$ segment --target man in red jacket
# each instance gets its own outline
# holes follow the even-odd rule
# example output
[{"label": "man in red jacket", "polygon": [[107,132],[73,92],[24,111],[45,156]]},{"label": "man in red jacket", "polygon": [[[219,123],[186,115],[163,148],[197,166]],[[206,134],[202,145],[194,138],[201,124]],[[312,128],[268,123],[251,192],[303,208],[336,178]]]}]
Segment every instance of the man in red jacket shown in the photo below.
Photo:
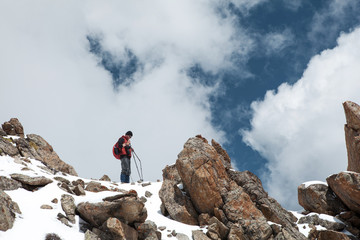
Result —
[{"label": "man in red jacket", "polygon": [[132,131],[127,131],[125,135],[120,138],[119,139],[117,143],[118,148],[120,151],[121,168],[122,168],[120,179],[122,183],[129,183],[130,181],[131,167],[130,163],[131,157],[131,146],[130,139],[133,135]]}]

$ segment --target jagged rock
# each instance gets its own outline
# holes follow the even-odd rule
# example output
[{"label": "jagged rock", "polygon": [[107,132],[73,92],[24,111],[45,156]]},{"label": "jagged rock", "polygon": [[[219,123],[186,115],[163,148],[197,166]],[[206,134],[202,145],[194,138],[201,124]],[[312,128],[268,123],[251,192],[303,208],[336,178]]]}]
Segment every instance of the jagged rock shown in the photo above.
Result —
[{"label": "jagged rock", "polygon": [[106,181],[111,182],[111,178],[110,180],[109,176],[105,175],[102,175],[104,176],[99,179],[101,181]]},{"label": "jagged rock", "polygon": [[239,220],[239,225],[243,228],[245,236],[249,238],[250,239],[269,239],[272,235],[272,229],[265,219],[259,219],[257,220]]},{"label": "jagged rock", "polygon": [[344,224],[339,221],[329,221],[321,218],[316,214],[311,214],[313,215],[305,216],[299,219],[298,223],[300,224],[304,224],[305,223],[315,225],[319,225],[329,230],[340,231],[344,230],[345,228],[345,224]]},{"label": "jagged rock", "polygon": [[108,191],[110,190],[106,187],[102,185],[101,184],[101,183],[93,181],[91,181],[91,182],[87,184],[85,190],[88,191],[95,192]]},{"label": "jagged rock", "polygon": [[79,213],[80,217],[95,227],[101,226],[107,219],[113,217],[118,219],[127,224],[131,225],[136,222],[141,223],[145,221],[147,217],[147,211],[143,203],[136,197],[129,196],[131,197],[125,197],[109,202],[108,201],[96,203],[83,202],[77,205],[76,211]]},{"label": "jagged rock", "polygon": [[84,188],[85,188],[85,182],[81,179],[77,179],[76,181],[72,181],[72,184],[73,186],[80,185]]},{"label": "jagged rock", "polygon": [[47,235],[46,233],[45,240],[62,240],[57,234],[53,233],[48,233]]},{"label": "jagged rock", "polygon": [[228,187],[229,179],[224,166],[218,154],[214,148],[207,143],[207,141],[199,137],[194,138],[190,138],[184,145],[184,149],[180,153],[176,162],[176,167],[178,171],[186,190],[189,194],[196,210],[200,213],[206,213],[213,214],[214,208],[224,205],[221,194],[226,192]]},{"label": "jagged rock", "polygon": [[347,124],[345,124],[345,134],[346,144],[348,156],[348,166],[347,170],[350,171],[360,172],[360,140],[359,136],[360,132],[360,106],[355,103],[350,101],[347,101],[343,103]]},{"label": "jagged rock", "polygon": [[0,155],[5,155],[14,156],[19,155],[19,151],[16,146],[15,146],[8,140],[2,137],[0,137]]},{"label": "jagged rock", "polygon": [[215,217],[212,217],[209,221],[209,231],[211,232],[210,226],[214,226],[215,224],[215,227],[213,228],[216,232],[216,233],[220,239],[226,239],[229,233],[229,228],[226,226],[220,221]]},{"label": "jagged rock", "polygon": [[326,179],[329,186],[349,209],[359,214],[360,214],[360,191],[359,187],[360,181],[360,174],[353,172],[341,172],[338,174],[334,174],[330,176]]},{"label": "jagged rock", "polygon": [[294,226],[297,219],[294,215],[283,208],[275,199],[271,198],[268,194],[263,188],[261,181],[257,176],[252,173],[248,171],[241,172],[235,171],[228,171],[230,178],[236,182],[240,186],[241,186],[250,197],[251,199],[261,211],[268,221],[280,224],[284,226]]},{"label": "jagged rock", "polygon": [[89,230],[88,229],[85,233],[85,235],[84,240],[101,240],[98,236],[98,235]]},{"label": "jagged rock", "polygon": [[161,171],[163,172],[162,176],[164,181],[167,180],[171,180],[176,182],[176,184],[179,184],[181,182],[181,178],[176,168],[176,165],[168,165]]},{"label": "jagged rock", "polygon": [[172,180],[164,180],[161,188],[159,192],[159,196],[162,202],[172,219],[187,224],[194,225],[198,225],[198,215],[190,199],[185,195],[182,192],[177,186],[176,182]]},{"label": "jagged rock", "polygon": [[356,228],[360,229],[360,218],[355,212],[349,211],[345,211],[347,212],[343,212],[336,216],[339,219],[343,222],[344,222],[348,225],[354,226]]},{"label": "jagged rock", "polygon": [[139,236],[139,239],[142,240],[146,239],[149,240],[151,239],[156,240],[161,239],[161,234],[158,230],[157,232],[157,225],[153,222],[149,220],[146,220],[144,223],[136,224],[135,225],[137,231]]},{"label": "jagged rock", "polygon": [[228,220],[223,210],[218,208],[215,208],[214,210],[214,214],[216,218],[220,220],[220,221],[226,225],[228,222]]},{"label": "jagged rock", "polygon": [[62,223],[67,226],[71,228],[72,227],[69,223],[69,219],[64,215],[62,213],[58,213],[57,215],[57,219]]},{"label": "jagged rock", "polygon": [[244,231],[243,231],[242,227],[237,224],[233,224],[230,229],[227,240],[248,240],[248,238],[244,235]]},{"label": "jagged rock", "polygon": [[231,160],[227,152],[221,146],[221,145],[214,140],[212,139],[211,143],[212,145],[220,156],[221,156],[221,161],[222,159],[223,164],[227,170],[230,169],[231,169]]},{"label": "jagged rock", "polygon": [[298,200],[300,205],[306,210],[311,212],[315,212],[321,214],[326,214],[334,216],[342,212],[347,210],[346,206],[342,202],[333,191],[329,188],[327,184],[315,183],[317,184],[301,184],[298,188]]},{"label": "jagged rock", "polygon": [[20,186],[22,186],[20,182],[4,176],[0,176],[0,190],[15,190],[22,187]]},{"label": "jagged rock", "polygon": [[26,175],[20,174],[10,174],[11,178],[16,180],[24,184],[32,186],[44,186],[48,184],[53,182],[53,180],[47,178],[42,176],[38,177],[31,177]]},{"label": "jagged rock", "polygon": [[24,132],[23,127],[17,118],[11,118],[10,121],[6,122],[2,124],[2,128],[6,133],[8,135],[15,135],[23,138],[24,136]]},{"label": "jagged rock", "polygon": [[204,226],[209,225],[209,221],[211,217],[210,215],[206,213],[203,213],[199,215],[198,219],[199,223],[199,226]]},{"label": "jagged rock", "polygon": [[266,221],[266,219],[260,210],[256,208],[255,204],[251,200],[248,194],[244,190],[243,188],[233,183],[232,188],[224,197],[225,199],[225,203],[222,209],[223,209],[228,219],[233,222],[237,222],[239,219],[250,220],[262,220]]},{"label": "jagged rock", "polygon": [[75,186],[73,190],[73,191],[77,196],[81,196],[86,195],[86,193],[83,187],[81,187],[83,186],[79,184]]},{"label": "jagged rock", "polygon": [[74,198],[70,195],[64,194],[61,197],[61,204],[62,208],[64,211],[67,217],[71,223],[75,224],[75,211],[76,207]]},{"label": "jagged rock", "polygon": [[122,222],[116,218],[109,218],[103,225],[101,229],[107,232],[110,232],[111,234],[112,239],[127,240],[136,240],[138,239],[138,235],[137,231],[133,228]]},{"label": "jagged rock", "polygon": [[15,220],[15,213],[17,213],[21,214],[21,212],[17,203],[13,201],[12,200],[10,196],[4,192],[5,191],[0,190],[0,230],[3,231],[7,231],[7,230],[12,228]]},{"label": "jagged rock", "polygon": [[72,166],[62,161],[53,149],[51,145],[40,136],[35,134],[28,134],[26,139],[19,139],[15,140],[16,144],[22,156],[27,157],[34,158],[42,162],[47,166],[53,169],[76,176],[78,175]]},{"label": "jagged rock", "polygon": [[195,240],[211,240],[203,231],[199,230],[193,230],[192,233],[192,239]]}]

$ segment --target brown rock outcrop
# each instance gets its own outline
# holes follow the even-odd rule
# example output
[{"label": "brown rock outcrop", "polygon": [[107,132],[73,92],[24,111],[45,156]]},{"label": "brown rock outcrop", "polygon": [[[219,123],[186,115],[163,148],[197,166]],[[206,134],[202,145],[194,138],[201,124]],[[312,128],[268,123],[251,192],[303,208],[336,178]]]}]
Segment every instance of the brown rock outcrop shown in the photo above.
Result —
[{"label": "brown rock outcrop", "polygon": [[315,212],[321,214],[326,214],[334,216],[338,214],[347,210],[347,208],[332,190],[332,189],[327,186],[329,185],[317,183],[315,184],[309,184],[311,185],[301,184],[298,188],[298,200],[300,205],[306,210],[311,212]]},{"label": "brown rock outcrop", "polygon": [[360,172],[360,115],[360,106],[355,103],[350,101],[347,101],[343,103],[347,123],[345,125],[345,133],[346,145],[348,157],[348,166],[347,170],[350,171]]},{"label": "brown rock outcrop", "polygon": [[238,185],[242,187],[256,205],[257,208],[261,211],[268,221],[280,224],[283,226],[294,226],[297,219],[294,215],[283,208],[275,199],[271,198],[268,194],[263,188],[261,181],[256,175],[248,171],[239,172],[237,171],[228,171],[230,178],[235,181]]},{"label": "brown rock outcrop", "polygon": [[18,136],[23,138],[24,136],[24,130],[22,125],[17,118],[11,118],[10,121],[6,122],[2,124],[2,128],[7,135],[13,135]]},{"label": "brown rock outcrop", "polygon": [[176,167],[178,171],[186,190],[189,194],[196,210],[200,213],[205,213],[214,214],[214,208],[222,206],[224,204],[220,193],[226,192],[228,187],[229,179],[224,166],[216,150],[200,137],[194,137],[196,138],[191,138],[185,143],[184,148],[180,153],[176,162]]},{"label": "brown rock outcrop", "polygon": [[359,187],[360,183],[360,173],[350,172],[341,172],[338,174],[334,174],[330,176],[326,179],[329,186],[349,209],[359,214],[360,214],[360,191]]},{"label": "brown rock outcrop", "polygon": [[159,192],[159,196],[163,203],[171,218],[175,220],[186,224],[193,225],[198,225],[198,215],[189,197],[184,194],[177,186],[176,182],[171,180],[165,180],[163,183],[161,188]]}]

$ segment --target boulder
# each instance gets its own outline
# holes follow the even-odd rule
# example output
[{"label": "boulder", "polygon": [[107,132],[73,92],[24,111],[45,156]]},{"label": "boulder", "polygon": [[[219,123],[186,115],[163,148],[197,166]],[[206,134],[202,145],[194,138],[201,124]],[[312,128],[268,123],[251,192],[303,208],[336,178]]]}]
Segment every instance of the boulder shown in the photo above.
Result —
[{"label": "boulder", "polygon": [[210,226],[215,226],[214,229],[215,231],[216,229],[216,233],[220,239],[226,239],[229,233],[229,230],[231,230],[215,217],[212,217],[209,221],[209,232],[210,230]]},{"label": "boulder", "polygon": [[0,127],[0,136],[7,136],[6,132],[3,130],[1,126]]},{"label": "boulder", "polygon": [[251,199],[261,211],[268,221],[280,224],[284,226],[294,226],[297,219],[294,215],[286,210],[274,199],[270,197],[263,187],[260,179],[254,174],[249,171],[240,172],[238,171],[228,171],[229,176],[233,180],[249,195]]},{"label": "boulder", "polygon": [[17,213],[21,214],[21,212],[16,202],[12,201],[11,197],[7,194],[4,191],[0,190],[0,213],[1,211],[0,218],[0,230],[3,231],[7,231],[7,230],[12,228],[15,220],[15,213]]},{"label": "boulder", "polygon": [[98,180],[102,181],[106,181],[111,182],[111,180],[109,176],[108,175],[104,175]]},{"label": "boulder", "polygon": [[345,135],[346,145],[348,157],[348,166],[347,170],[350,171],[360,172],[360,136],[359,138],[360,130],[360,106],[355,103],[350,101],[347,101],[343,103],[346,118],[345,131]]},{"label": "boulder", "polygon": [[309,184],[305,183],[298,186],[298,200],[300,205],[306,210],[310,212],[315,212],[321,214],[326,214],[334,216],[338,214],[347,210],[347,208],[332,190],[328,186],[327,184],[317,183]]},{"label": "boulder", "polygon": [[0,176],[0,190],[15,190],[22,187],[22,186],[20,182],[4,176]]},{"label": "boulder", "polygon": [[138,239],[138,235],[137,231],[133,228],[122,222],[116,218],[109,218],[103,225],[100,229],[106,231],[104,232],[109,232],[111,235],[111,239],[128,240],[136,240]]},{"label": "boulder", "polygon": [[15,156],[19,155],[19,151],[16,146],[15,147],[11,141],[2,137],[0,137],[0,155],[4,155]]},{"label": "boulder", "polygon": [[180,153],[176,162],[176,167],[186,190],[189,194],[195,208],[200,213],[208,213],[213,215],[214,211],[214,208],[224,205],[221,194],[226,192],[229,181],[229,179],[224,166],[219,155],[215,149],[207,143],[207,141],[199,137],[194,138],[191,138],[185,143],[184,148]]},{"label": "boulder", "polygon": [[83,202],[77,205],[76,211],[80,216],[80,217],[86,221],[94,227],[100,227],[107,219],[111,218],[116,218],[120,220],[126,224],[132,225],[135,223],[141,223],[145,221],[147,217],[147,211],[144,205],[139,198],[131,196],[125,196],[117,200],[112,201],[108,201],[95,203]]},{"label": "boulder", "polygon": [[13,135],[18,136],[23,138],[24,136],[24,130],[22,125],[17,118],[11,118],[10,121],[6,122],[2,124],[2,128],[6,133],[8,135]]},{"label": "boulder", "polygon": [[178,184],[182,181],[180,176],[176,168],[176,165],[168,165],[161,171],[163,172],[162,177],[163,175],[163,180],[171,180],[176,182],[176,184]]},{"label": "boulder", "polygon": [[192,239],[195,240],[211,240],[203,231],[199,230],[193,230],[192,233]]},{"label": "boulder", "polygon": [[161,239],[161,234],[157,229],[157,225],[153,222],[149,220],[147,220],[143,223],[139,224],[135,224],[136,229],[138,233],[138,237],[140,240],[152,238],[158,240],[156,239]]},{"label": "boulder", "polygon": [[91,181],[91,182],[87,184],[85,190],[88,191],[95,192],[108,191],[110,190],[106,187],[102,185],[101,184],[101,183],[93,181]]},{"label": "boulder", "polygon": [[359,214],[360,214],[360,191],[359,187],[360,181],[360,174],[353,172],[341,172],[338,174],[334,174],[330,176],[326,179],[329,186],[349,209]]},{"label": "boulder", "polygon": [[76,207],[74,198],[70,195],[66,194],[63,194],[61,197],[61,204],[62,208],[66,215],[66,216],[71,223],[75,224],[75,213]]},{"label": "boulder", "polygon": [[176,181],[172,180],[164,180],[161,188],[159,192],[159,196],[162,202],[171,218],[175,220],[186,224],[193,225],[198,225],[198,215],[189,197],[184,194],[177,186]]},{"label": "boulder", "polygon": [[48,184],[53,182],[53,180],[47,178],[42,176],[38,177],[31,177],[26,175],[20,174],[10,174],[11,178],[16,180],[26,185],[35,186],[44,186]]}]

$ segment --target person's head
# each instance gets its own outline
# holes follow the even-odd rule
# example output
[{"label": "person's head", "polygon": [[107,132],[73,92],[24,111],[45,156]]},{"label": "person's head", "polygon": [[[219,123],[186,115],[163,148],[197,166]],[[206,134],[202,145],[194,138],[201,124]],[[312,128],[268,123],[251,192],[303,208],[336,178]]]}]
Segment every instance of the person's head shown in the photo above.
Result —
[{"label": "person's head", "polygon": [[130,131],[127,131],[125,135],[129,136],[130,139],[133,135],[134,134]]}]

